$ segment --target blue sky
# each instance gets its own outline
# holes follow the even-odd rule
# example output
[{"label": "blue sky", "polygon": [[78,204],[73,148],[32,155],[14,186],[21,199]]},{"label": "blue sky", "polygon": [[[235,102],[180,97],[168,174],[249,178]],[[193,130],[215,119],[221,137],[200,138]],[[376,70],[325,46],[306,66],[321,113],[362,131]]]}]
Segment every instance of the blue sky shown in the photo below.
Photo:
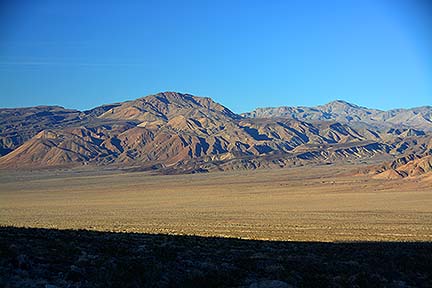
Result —
[{"label": "blue sky", "polygon": [[211,97],[236,112],[245,112],[261,106],[302,105],[312,106],[339,99],[370,107],[383,109],[432,105],[432,10],[428,0],[310,0],[256,1],[250,0],[184,1],[105,1],[89,0],[63,1],[59,0],[47,1],[0,0],[0,107],[17,107],[47,104],[79,109],[88,109],[102,104],[123,101],[163,91],[176,91]]}]

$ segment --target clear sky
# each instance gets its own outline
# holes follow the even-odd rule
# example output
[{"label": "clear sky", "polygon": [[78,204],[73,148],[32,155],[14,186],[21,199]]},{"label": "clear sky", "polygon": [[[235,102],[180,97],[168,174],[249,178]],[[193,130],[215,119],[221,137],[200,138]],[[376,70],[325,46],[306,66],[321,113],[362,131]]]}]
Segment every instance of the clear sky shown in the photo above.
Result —
[{"label": "clear sky", "polygon": [[306,105],[311,106],[341,99],[364,106],[382,109],[432,105],[432,1],[426,0],[269,0],[255,1],[251,0],[113,1],[102,0],[46,1],[0,0],[0,107],[17,107],[49,104],[84,110],[105,103],[124,101],[163,91],[176,91],[211,97],[236,112],[245,112],[257,107]]}]

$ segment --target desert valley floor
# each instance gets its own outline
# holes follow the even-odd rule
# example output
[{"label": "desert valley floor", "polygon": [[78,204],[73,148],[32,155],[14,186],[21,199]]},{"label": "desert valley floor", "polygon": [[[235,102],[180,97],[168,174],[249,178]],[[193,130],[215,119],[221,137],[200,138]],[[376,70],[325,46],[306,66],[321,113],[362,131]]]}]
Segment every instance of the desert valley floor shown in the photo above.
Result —
[{"label": "desert valley floor", "polygon": [[248,171],[238,171],[183,175],[152,175],[147,172],[136,172],[81,170],[55,170],[19,172],[5,171],[0,174],[0,225],[7,226],[114,231],[211,236],[236,237],[247,239],[313,241],[432,241],[432,189],[431,184],[412,179],[384,180],[354,175],[352,166],[322,166]]}]

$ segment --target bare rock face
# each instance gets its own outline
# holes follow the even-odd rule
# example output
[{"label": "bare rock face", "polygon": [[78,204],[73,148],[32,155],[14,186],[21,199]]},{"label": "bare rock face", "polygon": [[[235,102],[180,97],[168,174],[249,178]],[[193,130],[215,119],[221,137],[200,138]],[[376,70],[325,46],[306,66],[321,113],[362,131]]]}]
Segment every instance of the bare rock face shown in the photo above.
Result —
[{"label": "bare rock face", "polygon": [[432,178],[432,155],[426,155],[422,156],[411,154],[397,159],[391,162],[379,166],[375,166],[370,169],[369,174],[375,175],[372,178],[379,179],[394,179],[411,178],[415,178],[419,177],[427,181]]},{"label": "bare rock face", "polygon": [[[353,161],[367,161],[377,158],[391,160],[408,154],[423,155],[432,151],[432,139],[428,132],[409,127],[391,126],[398,118],[409,124],[411,118],[402,117],[406,110],[386,112],[364,108],[339,100],[316,108],[298,107],[286,107],[255,111],[241,116],[209,98],[173,92],[165,92],[125,102],[105,105],[83,112],[56,107],[37,107],[0,110],[0,147],[3,155],[0,159],[0,168],[58,167],[84,165],[112,165],[122,167],[136,167],[140,169],[163,170],[169,173],[191,173],[221,170],[268,168],[302,165],[309,163],[317,164]],[[414,114],[429,119],[427,107],[409,110]],[[426,167],[422,164],[407,174],[420,174]],[[388,177],[395,177],[399,172],[397,172],[387,172]]]}]

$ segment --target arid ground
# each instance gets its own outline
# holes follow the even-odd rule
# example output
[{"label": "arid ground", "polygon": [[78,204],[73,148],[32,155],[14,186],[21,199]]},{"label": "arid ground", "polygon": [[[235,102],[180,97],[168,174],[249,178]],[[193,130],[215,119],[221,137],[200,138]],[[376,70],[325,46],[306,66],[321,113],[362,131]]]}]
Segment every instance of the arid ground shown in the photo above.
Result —
[{"label": "arid ground", "polygon": [[432,187],[426,183],[411,179],[391,180],[371,179],[365,176],[352,176],[352,166],[341,167],[323,166],[314,168],[308,167],[286,169],[264,170],[184,175],[151,175],[147,172],[126,173],[115,171],[96,172],[84,171],[3,172],[0,177],[0,225],[6,225],[22,227],[88,229],[92,230],[236,237],[250,239],[312,241],[432,241]]}]

